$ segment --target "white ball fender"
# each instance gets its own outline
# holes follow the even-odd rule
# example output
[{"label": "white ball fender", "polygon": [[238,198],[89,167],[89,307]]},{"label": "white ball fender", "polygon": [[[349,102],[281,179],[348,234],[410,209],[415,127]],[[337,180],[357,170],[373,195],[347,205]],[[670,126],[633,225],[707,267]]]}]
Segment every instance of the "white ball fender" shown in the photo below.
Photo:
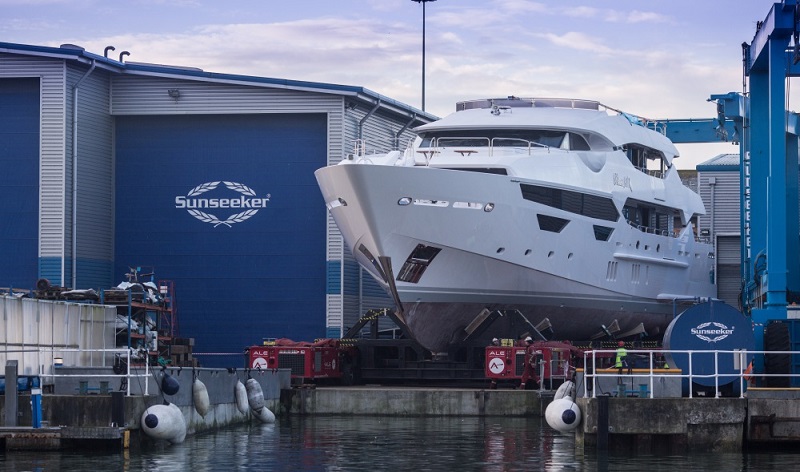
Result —
[{"label": "white ball fender", "polygon": [[193,400],[196,411],[203,417],[207,414],[210,408],[210,402],[207,388],[203,382],[197,378],[193,382],[192,388],[193,394]]},{"label": "white ball fender", "polygon": [[179,408],[172,403],[164,404],[154,405],[145,410],[141,418],[141,427],[145,434],[155,439],[163,439],[168,441],[173,444],[178,444],[184,441],[186,434],[186,424],[182,414]]},{"label": "white ball fender", "polygon": [[558,431],[563,432],[573,431],[581,423],[581,413],[578,406],[571,397],[566,396],[562,398],[552,401],[547,407],[545,411],[545,418],[549,426]]},{"label": "white ball fender", "polygon": [[265,404],[263,392],[261,385],[254,378],[249,378],[246,382],[247,397],[249,405],[252,410],[260,410],[265,407]]},{"label": "white ball fender", "polygon": [[237,408],[242,414],[246,414],[249,408],[247,392],[245,386],[241,382],[237,380],[235,387],[235,399]]},{"label": "white ball fender", "polygon": [[263,423],[274,423],[276,418],[273,412],[266,407],[264,407],[259,410],[253,410],[253,415]]}]

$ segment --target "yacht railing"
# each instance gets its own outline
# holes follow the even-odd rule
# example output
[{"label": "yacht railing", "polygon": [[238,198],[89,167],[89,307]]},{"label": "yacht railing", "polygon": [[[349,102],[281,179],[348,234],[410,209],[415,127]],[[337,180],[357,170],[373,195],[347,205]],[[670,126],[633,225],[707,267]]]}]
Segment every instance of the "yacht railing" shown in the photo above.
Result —
[{"label": "yacht railing", "polygon": [[649,169],[645,167],[633,166],[638,170],[643,173],[654,178],[663,179],[667,173],[659,169]]},{"label": "yacht railing", "polygon": [[626,220],[630,226],[637,229],[642,232],[650,234],[658,235],[663,236],[669,236],[674,238],[677,237],[677,234],[674,234],[669,231],[638,224],[630,220]]},{"label": "yacht railing", "polygon": [[[602,364],[610,359],[615,362],[616,350],[597,349],[584,353],[584,374],[583,396],[593,398],[597,397],[597,382],[599,378],[610,377],[621,380],[646,377],[648,397],[654,399],[654,387],[656,379],[675,378],[687,379],[690,386],[696,379],[714,379],[714,398],[721,397],[721,382],[724,387],[734,381],[738,381],[740,398],[744,398],[745,388],[753,377],[766,378],[793,378],[800,377],[800,373],[763,373],[753,374],[750,370],[747,360],[750,355],[796,355],[800,353],[796,351],[759,351],[737,350],[627,350],[627,357],[634,355],[646,356],[648,367],[638,369],[634,372],[627,368],[608,367]],[[687,355],[688,372],[667,372],[660,361],[666,353]],[[697,356],[707,356],[713,354],[713,373],[700,374],[693,372],[693,358]],[[721,373],[719,368],[722,356],[732,356],[734,372]],[[693,388],[689,388],[689,399],[694,397]]]}]

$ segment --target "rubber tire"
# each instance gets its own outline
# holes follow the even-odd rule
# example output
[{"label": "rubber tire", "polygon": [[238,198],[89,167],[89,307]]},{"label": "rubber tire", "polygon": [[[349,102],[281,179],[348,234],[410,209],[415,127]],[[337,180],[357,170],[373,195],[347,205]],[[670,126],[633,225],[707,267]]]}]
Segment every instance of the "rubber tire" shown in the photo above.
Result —
[{"label": "rubber tire", "polygon": [[[780,322],[771,322],[765,327],[764,336],[764,351],[791,351],[791,344],[788,324]],[[770,374],[791,374],[791,354],[766,354],[764,362],[765,364],[765,373]],[[767,387],[774,388],[789,388],[791,383],[791,377],[767,377],[765,382]]]}]

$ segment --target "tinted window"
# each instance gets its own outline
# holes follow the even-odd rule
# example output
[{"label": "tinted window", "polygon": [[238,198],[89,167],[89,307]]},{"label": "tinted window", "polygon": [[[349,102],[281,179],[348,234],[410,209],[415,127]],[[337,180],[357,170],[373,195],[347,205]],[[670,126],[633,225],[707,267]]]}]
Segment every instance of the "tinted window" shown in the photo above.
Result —
[{"label": "tinted window", "polygon": [[569,220],[564,219],[541,214],[537,214],[538,223],[541,230],[546,231],[554,232],[559,233],[569,222]]},{"label": "tinted window", "polygon": [[521,184],[521,190],[524,199],[532,201],[555,208],[593,218],[611,221],[617,221],[619,215],[613,201],[609,198],[602,197],[571,191],[527,184]]}]

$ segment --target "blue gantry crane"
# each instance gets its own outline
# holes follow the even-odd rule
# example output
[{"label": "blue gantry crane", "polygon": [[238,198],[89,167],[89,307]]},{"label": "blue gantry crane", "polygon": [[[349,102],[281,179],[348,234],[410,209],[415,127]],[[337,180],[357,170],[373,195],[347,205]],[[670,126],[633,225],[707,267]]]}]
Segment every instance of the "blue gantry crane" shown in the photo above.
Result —
[{"label": "blue gantry crane", "polygon": [[[764,328],[771,320],[787,320],[788,303],[800,303],[800,229],[798,200],[798,137],[800,133],[800,119],[797,114],[787,110],[789,77],[800,77],[800,7],[797,0],[785,0],[773,4],[765,20],[757,23],[757,30],[751,42],[742,44],[744,91],[712,95],[709,99],[717,104],[717,118],[694,120],[664,120],[667,136],[675,143],[690,143],[732,141],[740,144],[742,294],[741,301],[743,311],[752,317],[757,351],[764,350]],[[764,372],[764,356],[755,356],[755,372]]]}]

